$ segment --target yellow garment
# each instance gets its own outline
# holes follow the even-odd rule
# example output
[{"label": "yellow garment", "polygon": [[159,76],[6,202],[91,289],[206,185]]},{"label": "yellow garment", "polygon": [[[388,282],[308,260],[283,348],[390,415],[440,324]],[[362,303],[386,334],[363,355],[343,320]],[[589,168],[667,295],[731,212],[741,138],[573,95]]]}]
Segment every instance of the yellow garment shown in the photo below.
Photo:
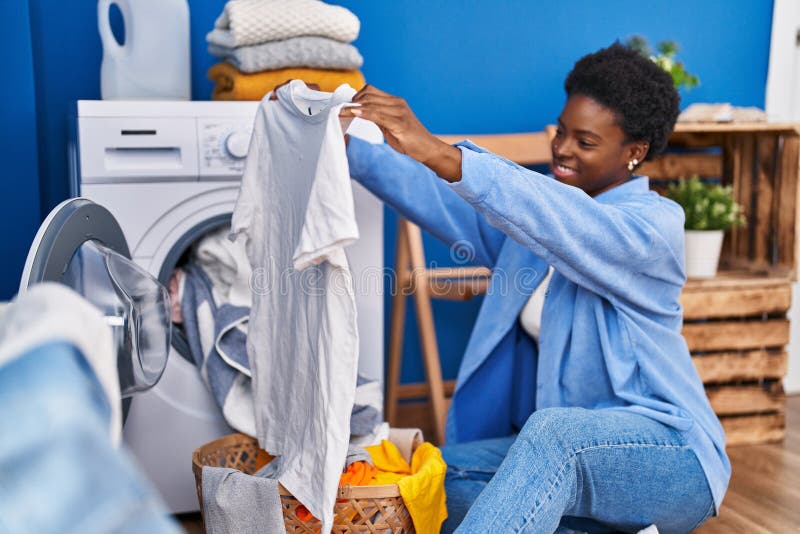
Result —
[{"label": "yellow garment", "polygon": [[397,484],[404,502],[410,513],[417,534],[437,534],[440,530],[442,522],[447,518],[446,499],[444,485],[446,465],[438,448],[427,442],[420,445],[412,455],[410,467],[395,445],[385,439],[380,445],[365,447],[372,459],[377,472],[370,485]]},{"label": "yellow garment", "polygon": [[321,91],[332,92],[341,85],[346,83],[359,91],[365,84],[365,79],[359,70],[342,71],[302,68],[293,68],[265,71],[249,74],[243,73],[227,62],[220,62],[210,68],[207,75],[215,84],[212,95],[212,100],[260,100],[269,92],[277,86],[289,80],[298,79],[319,85]]}]

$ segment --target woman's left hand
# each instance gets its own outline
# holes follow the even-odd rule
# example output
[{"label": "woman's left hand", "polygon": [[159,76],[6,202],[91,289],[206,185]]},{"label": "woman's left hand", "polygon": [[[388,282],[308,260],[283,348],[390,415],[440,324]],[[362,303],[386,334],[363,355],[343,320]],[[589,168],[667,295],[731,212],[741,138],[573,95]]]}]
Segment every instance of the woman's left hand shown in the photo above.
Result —
[{"label": "woman's left hand", "polygon": [[460,180],[461,168],[461,154],[460,150],[440,140],[428,131],[416,117],[404,99],[390,95],[370,85],[366,85],[353,98],[352,102],[360,105],[356,107],[349,107],[342,110],[341,116],[353,116],[374,122],[381,130],[388,144],[397,151],[407,155],[429,167],[442,177],[450,181]]}]

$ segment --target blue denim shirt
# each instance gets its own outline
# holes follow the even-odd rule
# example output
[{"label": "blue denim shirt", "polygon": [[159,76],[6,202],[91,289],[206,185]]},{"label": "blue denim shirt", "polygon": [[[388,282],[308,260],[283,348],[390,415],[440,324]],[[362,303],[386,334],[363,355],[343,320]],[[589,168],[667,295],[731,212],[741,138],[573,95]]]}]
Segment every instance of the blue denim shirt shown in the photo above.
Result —
[{"label": "blue denim shirt", "polygon": [[[347,152],[351,176],[407,218],[449,245],[470,246],[477,263],[492,267],[493,274],[462,361],[447,423],[448,443],[509,435],[519,430],[533,410],[551,407],[582,407],[590,409],[620,409],[642,414],[681,431],[702,465],[718,510],[730,476],[730,465],[725,450],[723,429],[712,409],[681,333],[682,313],[679,299],[685,280],[684,262],[683,213],[678,205],[650,190],[647,177],[637,177],[594,198],[581,190],[519,166],[465,141],[457,146],[462,150],[462,180],[449,185],[428,168],[384,145],[372,145],[351,136]],[[545,275],[549,264],[555,269],[546,293],[538,347],[517,321],[524,304]]]}]

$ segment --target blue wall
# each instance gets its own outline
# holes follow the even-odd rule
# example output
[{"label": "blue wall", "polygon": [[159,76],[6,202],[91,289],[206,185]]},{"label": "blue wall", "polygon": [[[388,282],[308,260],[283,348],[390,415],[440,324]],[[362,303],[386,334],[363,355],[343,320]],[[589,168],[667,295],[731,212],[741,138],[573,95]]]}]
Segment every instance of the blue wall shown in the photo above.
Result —
[{"label": "blue wall", "polygon": [[[645,35],[652,44],[672,38],[683,46],[679,55],[689,71],[700,76],[702,85],[683,95],[683,105],[694,102],[730,102],[736,105],[763,107],[768,63],[772,2],[763,0],[665,1],[615,0],[607,3],[590,0],[564,0],[557,2],[521,0],[368,2],[354,0],[337,2],[353,10],[362,20],[362,31],[356,43],[366,60],[363,70],[369,83],[405,98],[426,126],[436,133],[489,133],[538,130],[554,122],[564,102],[563,80],[578,57],[633,34]],[[433,302],[444,377],[455,377],[480,300],[467,303]],[[403,380],[418,381],[423,377],[415,319],[410,313],[406,322]],[[433,239],[426,239],[427,259],[442,265],[452,264],[449,250]],[[394,263],[395,218],[389,213],[386,230],[386,266]],[[387,317],[391,306],[386,298]]]},{"label": "blue wall", "polygon": [[4,50],[4,64],[5,78],[0,88],[0,147],[2,151],[3,171],[0,180],[0,196],[4,201],[0,216],[0,227],[4,230],[0,243],[0,301],[16,293],[29,245],[35,234],[40,221],[36,134],[36,112],[31,37],[27,1],[0,2],[0,49]]},{"label": "blue wall", "polygon": [[[772,2],[763,0],[670,0],[643,2],[639,0],[542,2],[527,0],[407,0],[403,2],[329,0],[349,7],[362,19],[362,32],[356,43],[365,58],[364,73],[371,84],[406,98],[426,125],[436,133],[482,133],[538,130],[555,120],[564,101],[562,82],[576,58],[638,32],[654,43],[667,38],[677,40],[683,48],[680,54],[689,71],[700,76],[703,85],[684,95],[684,104],[700,101],[763,106],[768,60]],[[32,38],[35,73],[37,121],[29,117],[15,134],[21,139],[38,135],[42,215],[67,195],[66,152],[66,118],[71,100],[98,98],[101,51],[94,1],[30,0],[30,27],[19,9],[3,6],[4,21],[16,42]],[[435,311],[446,376],[453,377],[479,303],[475,301],[468,304],[436,302]],[[204,36],[223,6],[223,0],[190,0],[192,47],[192,83],[194,99],[208,99],[212,88],[204,73],[214,60],[205,51]],[[11,259],[3,271],[1,299],[9,296],[10,281],[22,268],[19,251],[26,249],[32,235],[29,229],[3,237],[3,256]],[[408,317],[404,377],[416,380],[421,378],[414,317]],[[4,180],[3,185],[25,215],[39,214],[34,187]],[[2,149],[29,178],[36,175],[36,162],[20,157],[16,149],[5,143]],[[428,239],[428,259],[443,264],[451,263],[448,249]],[[393,264],[394,217],[387,217],[387,265]],[[24,93],[25,73],[31,68],[24,53],[13,60],[21,63],[22,83],[6,97]],[[20,110],[4,110],[5,118]],[[13,209],[5,217],[14,221]],[[12,25],[8,16],[18,17]]]}]

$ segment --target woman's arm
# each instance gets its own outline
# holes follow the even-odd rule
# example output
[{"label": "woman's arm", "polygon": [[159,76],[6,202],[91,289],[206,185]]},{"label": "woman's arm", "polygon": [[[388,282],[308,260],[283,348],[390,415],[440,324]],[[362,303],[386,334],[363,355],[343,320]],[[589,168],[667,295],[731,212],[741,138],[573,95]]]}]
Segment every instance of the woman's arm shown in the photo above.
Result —
[{"label": "woman's arm", "polygon": [[[467,241],[475,252],[475,262],[493,267],[506,236],[491,224],[466,201],[437,177],[431,169],[385,145],[375,145],[351,136],[348,142],[347,152],[351,176],[405,217],[450,246],[458,242]],[[446,145],[460,154],[459,149]]]},{"label": "woman's arm", "polygon": [[[615,302],[623,301],[638,306],[658,308],[664,301],[663,291],[679,290],[683,283],[682,245],[676,237],[682,230],[682,214],[677,206],[645,191],[619,202],[609,203],[591,197],[583,191],[521,167],[471,145],[456,147],[447,146],[429,133],[402,100],[367,86],[353,98],[362,106],[348,110],[355,115],[373,121],[381,128],[388,143],[397,150],[424,164],[439,176],[452,184],[448,187],[467,201],[495,227],[527,247],[554,266],[559,272],[576,283]],[[653,284],[654,280],[660,280],[670,285]]]},{"label": "woman's arm", "polygon": [[462,179],[449,186],[479,211],[496,227],[540,256],[566,277],[578,284],[615,302],[621,302],[656,310],[665,303],[663,291],[678,292],[684,283],[682,239],[683,213],[677,205],[646,190],[646,181],[619,187],[643,189],[629,195],[623,190],[613,190],[595,199],[580,189],[518,166],[471,145],[460,146],[462,154]]},{"label": "woman's arm", "polygon": [[351,107],[343,109],[343,115],[351,115],[372,121],[380,128],[387,143],[395,150],[410,157],[426,166],[440,177],[450,182],[458,181],[461,177],[461,153],[457,148],[441,141],[424,127],[411,110],[404,99],[390,95],[368,84],[354,95],[352,102],[359,104],[359,107]]}]

